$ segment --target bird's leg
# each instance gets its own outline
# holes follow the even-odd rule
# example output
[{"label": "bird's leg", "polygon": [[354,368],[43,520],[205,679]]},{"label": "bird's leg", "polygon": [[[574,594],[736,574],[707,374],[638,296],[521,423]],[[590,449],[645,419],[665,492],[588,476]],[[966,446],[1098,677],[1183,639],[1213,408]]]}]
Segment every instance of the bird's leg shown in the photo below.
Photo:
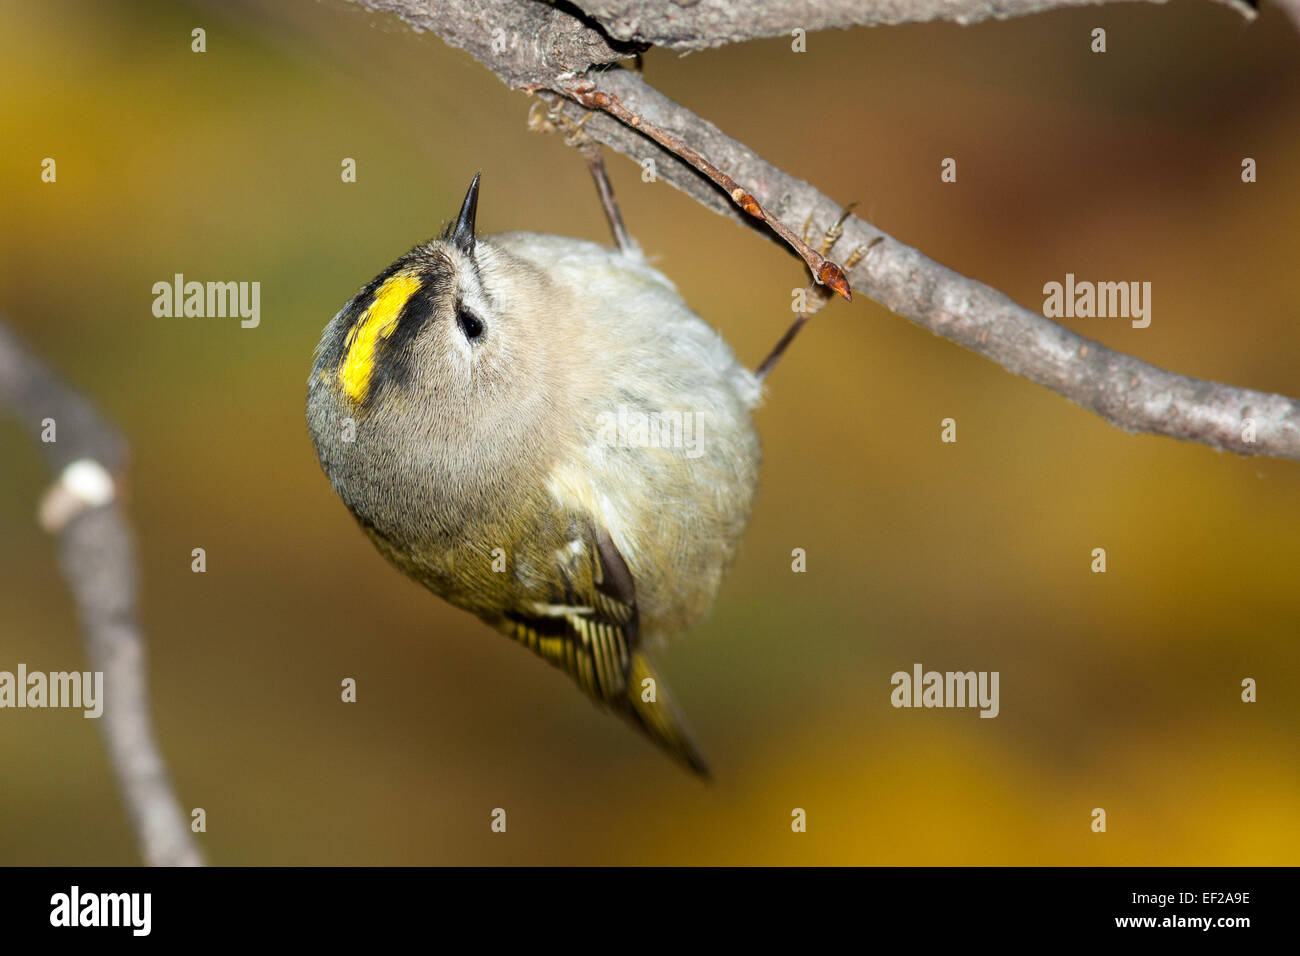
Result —
[{"label": "bird's leg", "polygon": [[563,132],[565,145],[578,148],[585,158],[594,182],[613,237],[621,252],[630,253],[639,251],[625,225],[598,145],[581,128],[595,113],[587,112],[576,123],[563,114],[563,98],[556,96],[554,101],[543,111],[537,109],[546,102],[538,100],[530,111],[528,122],[529,128],[535,131],[554,132]]},{"label": "bird's leg", "polygon": [[817,285],[824,285],[847,300],[851,300],[851,291],[842,268],[812,247],[792,230],[766,211],[752,194],[696,150],[687,145],[682,138],[649,122],[628,108],[615,95],[595,89],[595,84],[588,79],[581,78],[555,90],[589,109],[599,109],[652,139],[662,147],[689,164],[726,192],[733,202],[748,214],[765,222],[805,260]]},{"label": "bird's leg", "polygon": [[799,312],[795,320],[763,361],[755,370],[754,374],[760,381],[764,380],[779,360],[798,333],[811,317],[811,313],[805,312]]},{"label": "bird's leg", "polygon": [[[755,370],[756,377],[763,381],[780,359],[796,336],[813,315],[820,311],[832,297],[825,287],[814,283],[799,291],[803,306],[798,312],[794,321],[761,364]],[[852,203],[843,210],[840,216],[831,227],[826,230],[821,243],[821,255],[826,256],[843,233],[843,225],[858,203]],[[857,264],[881,238],[877,237],[865,247],[857,246],[845,261],[843,268],[847,271]],[[802,240],[807,244],[811,221],[811,214],[803,227]]]},{"label": "bird's leg", "polygon": [[594,181],[614,239],[622,253],[634,253],[638,251],[637,245],[628,232],[625,225],[611,185],[599,146],[591,143],[579,147],[586,158],[588,166]]}]

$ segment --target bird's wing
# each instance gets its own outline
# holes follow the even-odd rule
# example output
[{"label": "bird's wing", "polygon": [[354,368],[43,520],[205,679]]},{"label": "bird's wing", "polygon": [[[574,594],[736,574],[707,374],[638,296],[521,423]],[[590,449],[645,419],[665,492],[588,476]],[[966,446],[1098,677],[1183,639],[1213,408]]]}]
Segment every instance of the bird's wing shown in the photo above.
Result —
[{"label": "bird's wing", "polygon": [[680,718],[662,681],[639,646],[639,618],[633,574],[606,529],[588,526],[575,562],[562,562],[557,555],[557,580],[564,582],[551,601],[508,611],[499,625],[503,631],[573,677],[585,693],[598,704],[614,710],[652,738],[660,747],[701,775],[708,776],[707,765]]}]

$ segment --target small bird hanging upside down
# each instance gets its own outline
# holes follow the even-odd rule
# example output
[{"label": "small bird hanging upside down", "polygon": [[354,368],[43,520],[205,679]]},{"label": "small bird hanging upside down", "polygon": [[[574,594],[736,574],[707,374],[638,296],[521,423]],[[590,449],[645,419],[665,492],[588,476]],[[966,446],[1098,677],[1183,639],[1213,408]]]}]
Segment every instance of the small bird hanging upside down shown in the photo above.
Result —
[{"label": "small bird hanging upside down", "polygon": [[519,232],[480,237],[474,233],[480,180],[476,175],[455,222],[440,236],[405,253],[350,300],[324,329],[309,382],[306,418],[320,462],[334,489],[384,556],[415,581],[494,626],[569,673],[596,703],[621,715],[689,769],[707,777],[706,763],[646,653],[648,648],[698,621],[708,612],[751,513],[761,454],[750,412],[760,400],[762,374],[744,369],[720,335],[688,308],[667,278],[646,264],[630,241],[615,249],[564,237]]}]

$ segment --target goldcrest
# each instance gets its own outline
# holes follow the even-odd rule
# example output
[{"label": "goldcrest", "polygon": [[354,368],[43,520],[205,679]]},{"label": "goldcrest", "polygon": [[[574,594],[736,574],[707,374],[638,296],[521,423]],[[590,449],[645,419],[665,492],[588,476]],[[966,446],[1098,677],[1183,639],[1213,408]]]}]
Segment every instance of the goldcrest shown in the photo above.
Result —
[{"label": "goldcrest", "polygon": [[334,489],[384,556],[408,576],[567,671],[597,704],[619,714],[694,771],[707,775],[706,763],[647,654],[658,642],[698,622],[709,610],[750,516],[761,455],[751,413],[761,397],[760,379],[740,364],[720,335],[691,311],[668,280],[632,250],[612,250],[587,241],[535,233],[474,234],[479,185],[476,175],[457,218],[442,236],[411,249],[360,290],[324,328],[309,381],[307,420],[318,458]]}]

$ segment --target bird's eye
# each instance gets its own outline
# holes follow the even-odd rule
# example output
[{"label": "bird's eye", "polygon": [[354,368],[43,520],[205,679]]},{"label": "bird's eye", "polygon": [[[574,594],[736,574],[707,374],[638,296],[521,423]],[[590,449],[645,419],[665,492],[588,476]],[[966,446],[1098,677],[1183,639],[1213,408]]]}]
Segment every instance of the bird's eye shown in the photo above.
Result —
[{"label": "bird's eye", "polygon": [[456,316],[459,327],[467,339],[472,340],[479,338],[485,329],[481,320],[464,307],[459,307]]}]

